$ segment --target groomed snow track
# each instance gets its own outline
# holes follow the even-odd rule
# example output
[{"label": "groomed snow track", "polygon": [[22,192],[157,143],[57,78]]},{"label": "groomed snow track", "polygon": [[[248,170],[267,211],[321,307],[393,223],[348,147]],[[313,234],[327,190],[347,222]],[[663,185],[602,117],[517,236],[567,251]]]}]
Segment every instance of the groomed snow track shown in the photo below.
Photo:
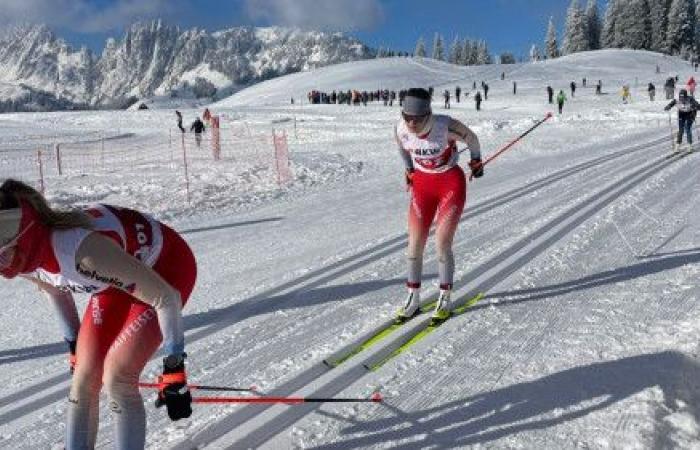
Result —
[{"label": "groomed snow track", "polygon": [[[590,170],[594,173],[587,180],[597,187],[581,198],[578,203],[560,212],[534,231],[456,280],[455,285],[460,287],[453,296],[457,302],[467,300],[480,292],[487,292],[549,248],[607,206],[683,156],[659,156],[661,149],[667,147],[668,138],[664,137],[640,144],[628,147],[552,173],[526,185],[470,207],[461,220],[466,222],[493,209],[507,205],[517,199],[534,193],[543,188]],[[282,405],[259,405],[242,407],[172,447],[179,450],[205,448],[262,448],[291,425],[316,409],[319,405],[303,404],[291,407]],[[336,395],[368,374],[368,367],[385,358],[425,325],[429,318],[422,317],[409,323],[371,348],[356,355],[334,368],[321,360],[267,394],[273,396],[315,396],[324,397]],[[349,272],[393,253],[404,251],[407,237],[403,236],[388,241],[255,297],[260,298],[290,290],[319,285],[340,274]],[[388,321],[330,355],[328,359],[341,358],[366,339],[388,325]],[[201,339],[221,329],[215,328],[192,335],[190,341]],[[474,310],[489,306],[488,302],[481,302]],[[642,156],[648,158],[645,164],[639,164]],[[617,177],[609,176],[613,171]],[[613,170],[609,164],[616,164]]]}]

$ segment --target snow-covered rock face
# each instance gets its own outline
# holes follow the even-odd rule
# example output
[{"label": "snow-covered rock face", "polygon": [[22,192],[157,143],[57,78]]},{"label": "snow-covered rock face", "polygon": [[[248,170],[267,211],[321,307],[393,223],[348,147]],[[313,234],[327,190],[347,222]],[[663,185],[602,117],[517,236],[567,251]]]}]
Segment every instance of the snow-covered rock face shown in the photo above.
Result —
[{"label": "snow-covered rock face", "polygon": [[34,95],[56,99],[40,109],[120,105],[128,98],[168,94],[183,89],[190,90],[196,85],[212,86],[224,95],[261,80],[331,64],[371,57],[371,50],[356,40],[337,34],[303,31],[284,28],[234,28],[214,33],[198,29],[183,30],[154,21],[149,23],[138,23],[131,26],[120,41],[109,38],[101,55],[94,55],[87,49],[74,50],[45,26],[21,26],[5,32],[0,38],[0,83],[18,86],[13,97],[0,97],[4,110],[33,109]]}]

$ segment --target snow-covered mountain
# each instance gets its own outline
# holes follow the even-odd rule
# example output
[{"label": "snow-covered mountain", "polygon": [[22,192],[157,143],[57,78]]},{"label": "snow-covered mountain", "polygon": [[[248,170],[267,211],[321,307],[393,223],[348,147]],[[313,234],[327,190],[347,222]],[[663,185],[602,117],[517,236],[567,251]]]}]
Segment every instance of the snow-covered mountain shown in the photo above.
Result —
[{"label": "snow-covered mountain", "polygon": [[200,29],[182,30],[159,21],[136,23],[129,28],[121,40],[109,38],[101,55],[95,55],[88,49],[75,50],[44,25],[20,26],[7,31],[0,38],[0,110],[30,110],[120,106],[134,98],[155,95],[190,95],[211,97],[215,93],[222,96],[261,80],[331,64],[370,57],[373,51],[357,40],[338,34],[275,27],[267,28],[239,27],[213,33]]}]

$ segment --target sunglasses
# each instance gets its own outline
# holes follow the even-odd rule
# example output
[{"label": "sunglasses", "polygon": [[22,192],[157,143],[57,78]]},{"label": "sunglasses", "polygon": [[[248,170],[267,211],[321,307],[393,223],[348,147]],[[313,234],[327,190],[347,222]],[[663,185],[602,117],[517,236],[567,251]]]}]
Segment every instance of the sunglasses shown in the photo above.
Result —
[{"label": "sunglasses", "polygon": [[405,122],[410,122],[412,121],[418,123],[424,121],[428,115],[429,114],[417,115],[410,115],[403,113],[402,112],[402,116]]},{"label": "sunglasses", "polygon": [[14,254],[10,250],[17,246],[20,239],[32,226],[35,223],[32,221],[29,225],[22,230],[13,238],[6,243],[0,246],[0,270],[5,269],[11,265]]}]

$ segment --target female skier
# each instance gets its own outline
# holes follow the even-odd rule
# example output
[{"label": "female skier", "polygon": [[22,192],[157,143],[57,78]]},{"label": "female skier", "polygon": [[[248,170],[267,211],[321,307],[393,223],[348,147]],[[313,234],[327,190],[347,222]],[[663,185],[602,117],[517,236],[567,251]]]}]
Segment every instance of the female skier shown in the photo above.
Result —
[{"label": "female skier", "polygon": [[411,190],[408,227],[409,238],[407,255],[408,259],[408,293],[404,306],[399,310],[397,321],[404,321],[414,316],[419,309],[423,254],[430,226],[435,218],[437,249],[439,260],[439,274],[440,292],[433,319],[438,321],[447,319],[451,313],[450,296],[453,285],[454,263],[452,243],[466,200],[466,182],[464,173],[458,163],[457,141],[467,143],[471,158],[469,164],[473,177],[483,176],[479,139],[468,127],[447,115],[432,115],[431,97],[425,89],[414,88],[408,90],[402,108],[402,118],[395,127],[395,136],[406,167],[406,181]]},{"label": "female skier", "polygon": [[[181,310],[193,288],[196,276],[196,264],[190,248],[176,232],[147,215],[132,210],[100,204],[82,211],[62,212],[52,209],[42,195],[31,187],[19,181],[8,179],[0,187],[0,274],[6,278],[22,277],[35,284],[57,303],[68,337],[75,336],[78,326],[76,358],[67,412],[66,448],[70,450],[94,448],[98,426],[99,393],[103,383],[110,397],[110,408],[114,415],[116,443],[118,449],[144,448],[146,423],[143,402],[138,389],[139,375],[163,339],[165,355],[157,405],[166,405],[171,420],[189,417],[191,413],[191,398],[186,381],[183,325]],[[80,326],[71,292],[92,294]]]}]

